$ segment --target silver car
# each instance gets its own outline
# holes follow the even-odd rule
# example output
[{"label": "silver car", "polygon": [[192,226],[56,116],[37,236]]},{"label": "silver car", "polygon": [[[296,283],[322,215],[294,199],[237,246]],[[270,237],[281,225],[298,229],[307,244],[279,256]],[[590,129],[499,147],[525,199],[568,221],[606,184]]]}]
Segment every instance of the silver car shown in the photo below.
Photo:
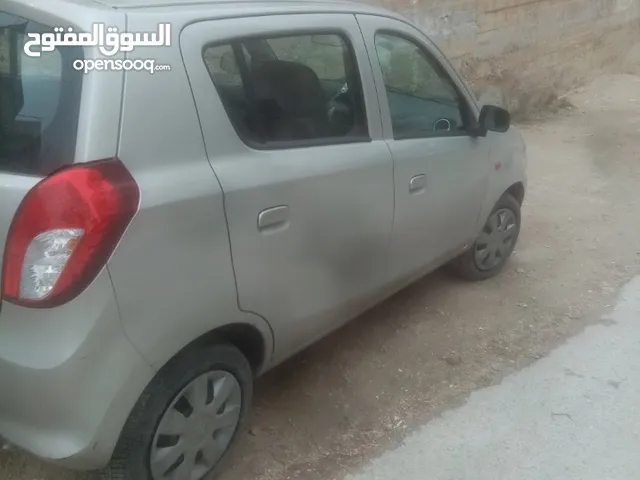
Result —
[{"label": "silver car", "polygon": [[446,264],[466,279],[479,280],[498,274],[514,249],[520,229],[520,209],[526,190],[524,142],[503,108],[480,104],[441,52],[423,33],[399,15],[362,5],[329,1],[95,0],[3,0],[0,6],[0,245],[2,249],[2,299],[0,315],[0,433],[7,441],[39,457],[78,470],[110,469],[111,478],[134,480],[198,480],[215,471],[240,430],[251,404],[253,379],[428,272]]}]

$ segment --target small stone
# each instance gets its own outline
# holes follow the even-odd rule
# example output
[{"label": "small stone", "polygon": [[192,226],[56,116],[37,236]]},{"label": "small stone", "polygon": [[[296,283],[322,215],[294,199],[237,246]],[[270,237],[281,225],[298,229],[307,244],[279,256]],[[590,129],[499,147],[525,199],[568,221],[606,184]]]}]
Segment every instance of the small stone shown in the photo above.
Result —
[{"label": "small stone", "polygon": [[519,274],[524,274],[525,272],[525,270],[521,268],[517,268],[516,272]]}]

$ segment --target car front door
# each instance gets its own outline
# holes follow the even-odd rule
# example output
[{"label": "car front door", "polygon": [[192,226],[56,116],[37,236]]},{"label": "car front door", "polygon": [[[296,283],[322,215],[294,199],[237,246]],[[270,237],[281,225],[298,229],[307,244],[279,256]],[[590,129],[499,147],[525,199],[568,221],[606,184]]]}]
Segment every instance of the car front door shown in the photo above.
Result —
[{"label": "car front door", "polygon": [[475,138],[471,133],[477,121],[477,108],[466,87],[436,47],[418,30],[409,24],[398,20],[378,16],[360,15],[358,18],[372,62],[374,75],[378,88],[383,120],[383,130],[394,160],[395,170],[395,216],[392,243],[392,272],[395,277],[418,275],[435,266],[461,249],[476,236],[479,217],[489,181],[489,144],[481,138]]},{"label": "car front door", "polygon": [[291,353],[367,307],[388,279],[389,246],[393,217],[393,161],[382,134],[377,95],[365,46],[355,16],[343,14],[315,14],[311,15],[274,15],[269,17],[207,21],[191,25],[182,32],[181,46],[200,118],[210,162],[223,189],[233,263],[236,276],[240,308],[264,316],[274,328],[276,360]]}]

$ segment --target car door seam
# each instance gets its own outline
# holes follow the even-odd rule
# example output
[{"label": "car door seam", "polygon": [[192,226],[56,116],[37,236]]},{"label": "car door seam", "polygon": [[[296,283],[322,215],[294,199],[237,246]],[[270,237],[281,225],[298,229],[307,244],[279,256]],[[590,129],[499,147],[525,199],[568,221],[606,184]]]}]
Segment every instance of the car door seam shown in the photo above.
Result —
[{"label": "car door seam", "polygon": [[374,69],[372,61],[372,56],[367,44],[364,31],[363,31],[357,14],[353,14],[354,18],[359,31],[360,31],[361,38],[366,52],[375,91],[376,91],[376,106],[377,106],[380,131],[382,135],[383,140],[385,136],[382,108],[380,100],[380,92],[375,78]]},{"label": "car door seam", "polygon": [[379,117],[380,131],[382,135],[382,139],[388,151],[391,160],[392,180],[392,217],[391,228],[389,232],[387,249],[388,255],[388,271],[391,272],[391,257],[396,218],[396,174],[395,170],[396,166],[396,162],[389,144],[386,138],[381,101],[381,96],[378,84],[374,73],[373,58],[369,48],[366,36],[359,20],[359,14],[354,14],[355,20],[361,35],[361,38],[365,48],[375,91],[376,91],[376,103]]},{"label": "car door seam", "polygon": [[118,295],[109,267],[107,263],[105,270],[108,276],[112,291],[115,302],[116,310],[117,310],[123,335],[128,342],[141,358],[156,374],[159,370],[143,352],[139,349],[137,344],[130,337],[124,324],[124,318],[121,309],[120,303],[118,299]]},{"label": "car door seam", "polygon": [[182,45],[180,43],[180,54],[185,72],[186,79],[190,89],[193,101],[193,105],[198,123],[198,127],[200,131],[204,152],[206,156],[207,162],[220,189],[222,198],[222,206],[226,229],[229,253],[229,257],[236,293],[236,300],[238,309],[243,312],[252,314],[262,319],[267,326],[271,335],[271,358],[264,359],[265,365],[272,361],[275,350],[275,334],[269,321],[263,316],[256,312],[243,309],[240,302],[240,296],[236,270],[234,259],[232,242],[226,202],[226,195],[221,182],[211,163],[201,119],[200,111],[198,109],[193,87],[184,56]]}]

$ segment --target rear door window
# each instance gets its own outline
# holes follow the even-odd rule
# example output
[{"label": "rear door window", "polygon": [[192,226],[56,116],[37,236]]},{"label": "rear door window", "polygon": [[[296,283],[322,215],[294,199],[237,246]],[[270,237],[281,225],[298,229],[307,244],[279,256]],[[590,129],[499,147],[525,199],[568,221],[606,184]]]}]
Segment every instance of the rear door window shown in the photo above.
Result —
[{"label": "rear door window", "polygon": [[204,50],[204,61],[235,129],[243,141],[254,148],[279,148],[370,141],[363,92],[354,51],[348,39],[341,34],[325,33],[282,36],[242,38],[228,43],[209,45]]},{"label": "rear door window", "polygon": [[[0,11],[0,172],[6,172],[41,176],[74,161],[83,72],[73,68],[74,61],[83,59],[83,49],[77,46],[58,47],[50,52],[40,51],[39,58],[26,55],[24,47],[28,33],[54,33],[52,28]],[[38,47],[31,47],[31,51],[38,51]]]}]

